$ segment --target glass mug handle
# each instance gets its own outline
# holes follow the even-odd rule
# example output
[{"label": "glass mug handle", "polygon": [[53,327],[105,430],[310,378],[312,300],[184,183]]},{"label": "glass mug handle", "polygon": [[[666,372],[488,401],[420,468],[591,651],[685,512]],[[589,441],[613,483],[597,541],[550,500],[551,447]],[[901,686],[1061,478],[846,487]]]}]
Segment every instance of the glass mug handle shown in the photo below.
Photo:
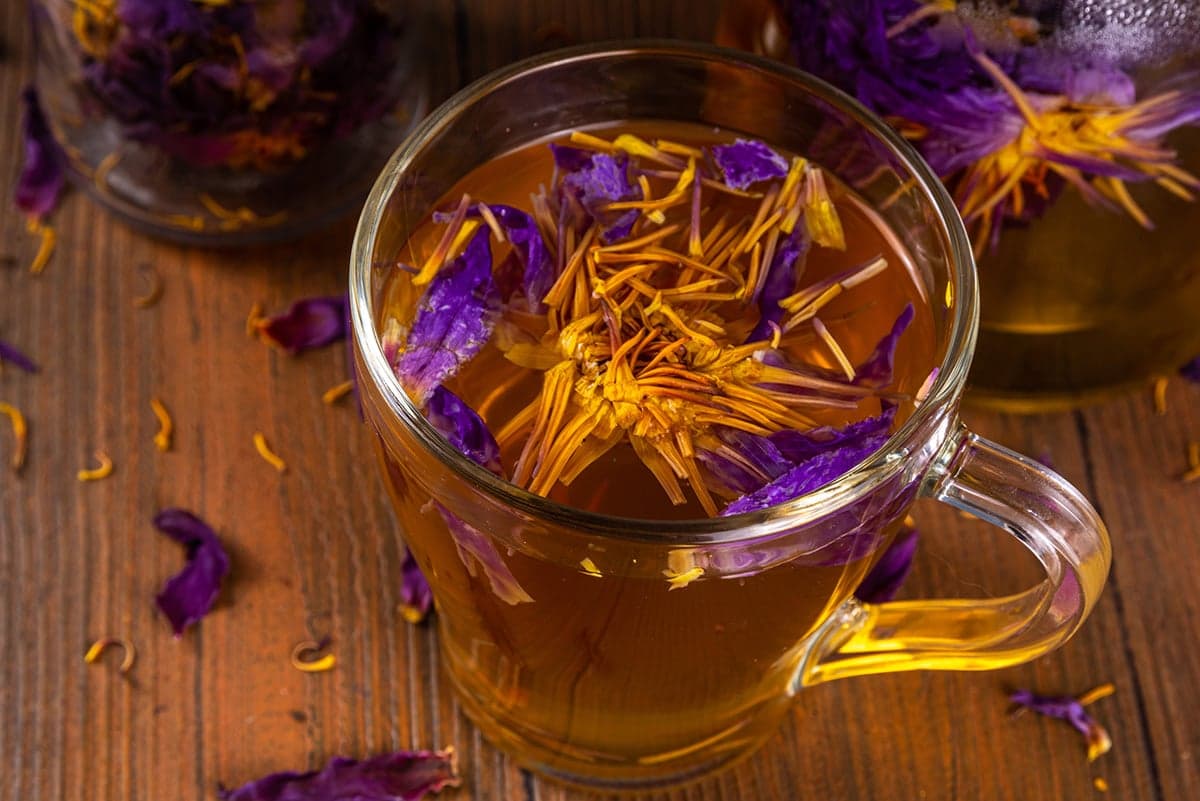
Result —
[{"label": "glass mug handle", "polygon": [[986,670],[1023,663],[1048,652],[1067,640],[1084,620],[1100,594],[1112,556],[1106,528],[1093,507],[1076,488],[1048,468],[960,427],[943,447],[920,492],[1001,527],[1031,551],[1046,571],[1046,580],[1022,593],[997,598],[916,600],[869,604],[850,599],[823,624],[810,644],[796,678],[801,686],[861,675],[923,669],[948,670]]}]

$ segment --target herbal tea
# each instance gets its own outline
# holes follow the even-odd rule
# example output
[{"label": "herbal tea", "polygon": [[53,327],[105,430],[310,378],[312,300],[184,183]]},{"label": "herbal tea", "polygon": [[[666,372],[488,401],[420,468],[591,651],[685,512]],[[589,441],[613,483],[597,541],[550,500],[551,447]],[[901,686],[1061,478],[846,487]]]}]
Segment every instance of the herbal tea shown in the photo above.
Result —
[{"label": "herbal tea", "polygon": [[[382,294],[379,335],[400,383],[433,426],[468,458],[514,484],[568,506],[643,521],[734,515],[775,506],[837,479],[878,450],[924,395],[937,364],[931,306],[898,240],[855,194],[814,163],[707,127],[640,123],[567,134],[502,155],[466,176],[411,235]],[[407,540],[430,582],[440,611],[446,665],[469,711],[489,736],[525,760],[551,772],[626,775],[632,763],[652,772],[703,748],[735,753],[764,736],[762,706],[785,703],[803,639],[855,586],[893,533],[902,509],[872,509],[794,554],[745,565],[679,549],[656,565],[594,542],[565,557],[528,552],[506,532],[475,527],[420,489],[421,480],[385,450],[383,460]]]}]

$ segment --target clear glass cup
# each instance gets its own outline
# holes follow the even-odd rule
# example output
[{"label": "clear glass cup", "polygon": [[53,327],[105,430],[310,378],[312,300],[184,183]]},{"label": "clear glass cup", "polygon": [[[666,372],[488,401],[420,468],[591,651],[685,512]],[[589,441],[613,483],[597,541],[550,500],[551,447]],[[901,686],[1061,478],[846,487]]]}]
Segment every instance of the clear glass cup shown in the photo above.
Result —
[{"label": "clear glass cup", "polygon": [[[1016,664],[1044,654],[1069,638],[1093,607],[1108,573],[1110,553],[1105,527],[1081,493],[1044,466],[971,434],[959,422],[958,407],[972,353],[978,317],[976,277],[966,233],[945,190],[911,148],[877,118],[831,86],[773,61],[703,45],[643,42],[566,50],[523,62],[475,82],[434,112],[398,150],[370,195],[355,238],[350,275],[353,339],[364,417],[377,434],[381,467],[410,549],[433,586],[443,663],[464,707],[486,736],[522,763],[552,778],[593,787],[639,788],[695,777],[748,754],[773,732],[802,688],[837,678],[912,669],[982,670]],[[410,402],[382,354],[379,295],[406,239],[453,184],[494,156],[566,129],[632,119],[702,123],[744,133],[833,166],[850,153],[870,160],[870,176],[853,184],[910,253],[935,319],[942,362],[928,397],[879,452],[825,488],[763,512],[693,521],[627,520],[566,507],[505,482],[457,453]],[[850,596],[918,496],[932,497],[991,521],[1025,545],[1043,565],[1046,579],[1026,592],[1002,598],[860,603]],[[699,566],[703,577],[673,592],[664,576]]]},{"label": "clear glass cup", "polygon": [[422,36],[427,11],[406,0],[281,0],[269,3],[215,3],[199,0],[165,3],[101,0],[30,0],[30,11],[35,43],[37,89],[55,137],[64,148],[74,183],[130,223],[154,235],[192,243],[227,245],[277,240],[307,233],[357,208],[386,159],[428,107]]},{"label": "clear glass cup", "polygon": [[[1096,206],[1071,187],[1060,193],[1041,215],[1024,224],[1005,226],[994,247],[987,247],[978,261],[981,290],[980,331],[968,394],[970,402],[1013,412],[1034,412],[1075,407],[1146,385],[1152,378],[1171,374],[1200,352],[1200,328],[1195,319],[1200,303],[1200,249],[1194,244],[1200,206],[1145,180],[1129,183],[1130,195],[1154,226],[1148,229],[1125,212]],[[1006,18],[1014,7],[1052,22],[1062,33],[1035,46],[1074,64],[1088,64],[1097,57],[1118,65],[1130,76],[1139,100],[1167,89],[1200,93],[1200,3],[1171,0],[1044,0],[1038,3],[1009,4],[987,0],[963,6],[978,19]],[[730,0],[724,4],[715,41],[791,62],[787,16],[802,19],[810,7],[816,14],[825,4],[816,0]],[[1178,167],[1200,176],[1200,127],[1193,125],[1172,130],[1164,144],[1178,154]],[[930,1],[931,10],[946,6]]]}]

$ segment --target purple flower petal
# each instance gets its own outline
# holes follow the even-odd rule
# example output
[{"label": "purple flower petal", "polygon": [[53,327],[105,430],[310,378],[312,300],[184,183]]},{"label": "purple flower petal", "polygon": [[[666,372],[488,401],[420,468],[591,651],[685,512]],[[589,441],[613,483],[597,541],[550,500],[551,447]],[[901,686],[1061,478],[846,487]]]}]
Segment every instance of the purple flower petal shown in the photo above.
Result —
[{"label": "purple flower petal", "polygon": [[557,167],[564,173],[561,182],[562,192],[569,194],[601,227],[601,240],[606,244],[627,237],[638,217],[638,211],[612,212],[605,210],[609,203],[621,201],[639,200],[642,196],[641,188],[629,176],[629,159],[625,156],[615,157],[608,154],[587,151],[567,146],[551,144]]},{"label": "purple flower petal", "polygon": [[491,538],[463,520],[440,503],[434,502],[434,506],[442,517],[455,544],[460,558],[471,576],[475,578],[481,570],[492,592],[503,602],[512,605],[535,601],[524,589],[508,567]]},{"label": "purple flower petal", "polygon": [[813,457],[796,465],[763,487],[732,502],[721,513],[722,517],[765,509],[788,501],[826,485],[845,474],[876,451],[887,439],[887,432],[868,435]]},{"label": "purple flower petal", "polygon": [[24,112],[22,127],[24,158],[21,171],[15,188],[14,199],[18,208],[29,217],[39,219],[47,215],[56,207],[64,182],[65,155],[55,139],[44,114],[35,88],[27,87],[22,94]]},{"label": "purple flower petal", "polygon": [[798,273],[803,267],[805,258],[811,244],[805,226],[797,225],[792,235],[780,242],[769,266],[760,290],[751,299],[758,304],[760,316],[755,327],[747,338],[749,342],[770,339],[772,332],[772,323],[777,324],[784,313],[778,303],[794,291]]},{"label": "purple flower petal", "polygon": [[895,353],[900,337],[912,322],[915,316],[913,304],[907,304],[893,325],[892,329],[877,344],[874,350],[863,363],[856,367],[855,385],[877,388],[885,387],[892,382],[894,375],[894,361]]},{"label": "purple flower petal", "polygon": [[451,391],[439,386],[431,391],[424,410],[427,419],[449,441],[451,445],[470,459],[497,475],[503,475],[498,444],[484,422],[475,411]]},{"label": "purple flower petal", "polygon": [[795,465],[829,451],[859,443],[867,439],[889,434],[895,415],[895,407],[889,407],[879,415],[863,419],[839,429],[828,426],[824,426],[804,431],[786,430],[770,435],[770,441],[788,464]]},{"label": "purple flower petal", "polygon": [[484,347],[490,337],[496,321],[500,304],[499,294],[492,273],[492,259],[487,228],[483,226],[472,238],[460,256],[439,271],[430,283],[419,304],[406,347],[397,360],[396,374],[419,406],[424,404],[433,390],[452,376]]},{"label": "purple flower petal", "polygon": [[293,354],[325,346],[342,339],[347,335],[348,303],[345,295],[307,298],[297,301],[285,313],[263,320],[258,327],[259,333],[273,343]]},{"label": "purple flower petal", "polygon": [[429,584],[419,567],[410,549],[406,554],[401,570],[401,608],[402,614],[407,621],[413,624],[418,624],[426,618],[432,606],[432,594]]},{"label": "purple flower petal", "polygon": [[[1087,752],[1089,762],[1111,749],[1111,739],[1107,732],[1085,709],[1085,701],[1069,696],[1040,696],[1025,688],[1010,693],[1009,700],[1018,706],[1032,710],[1044,716],[1065,720],[1084,736],[1088,751]],[[1110,684],[1090,693],[1095,698],[1102,697],[1113,691]]]},{"label": "purple flower petal", "polygon": [[910,573],[918,542],[918,533],[916,529],[911,528],[899,533],[855,590],[855,596],[865,603],[882,603],[893,599]]},{"label": "purple flower petal", "polygon": [[201,519],[183,509],[167,508],[155,515],[153,523],[161,532],[186,547],[188,563],[182,571],[169,579],[156,597],[157,605],[169,620],[177,638],[189,626],[197,622],[210,611],[219,592],[221,583],[230,570],[230,563],[226,553],[212,528]]},{"label": "purple flower petal", "polygon": [[5,342],[0,339],[0,364],[7,363],[12,364],[26,372],[32,374],[39,372],[38,366],[27,356],[14,346]]},{"label": "purple flower petal", "polygon": [[[513,245],[524,266],[522,286],[531,308],[537,308],[555,280],[554,265],[536,222],[530,214],[511,206],[496,203],[489,208]],[[480,216],[477,204],[469,209],[468,216]]]},{"label": "purple flower petal", "polygon": [[748,433],[737,429],[727,428],[716,432],[723,444],[713,450],[699,450],[696,457],[707,467],[708,475],[716,484],[718,488],[743,495],[754,492],[792,467],[794,463],[786,458],[769,438]]},{"label": "purple flower petal", "polygon": [[1184,365],[1180,370],[1181,375],[1194,382],[1200,383],[1200,355]]},{"label": "purple flower petal", "polygon": [[737,139],[733,144],[712,146],[711,150],[715,161],[723,176],[726,185],[739,190],[744,190],[759,181],[786,177],[789,165],[788,161],[765,144],[757,140]]},{"label": "purple flower petal", "polygon": [[342,757],[333,757],[321,770],[303,773],[283,772],[269,775],[233,790],[220,789],[217,797],[222,801],[418,801],[428,794],[459,783],[453,749],[442,751],[401,751],[358,761]]}]

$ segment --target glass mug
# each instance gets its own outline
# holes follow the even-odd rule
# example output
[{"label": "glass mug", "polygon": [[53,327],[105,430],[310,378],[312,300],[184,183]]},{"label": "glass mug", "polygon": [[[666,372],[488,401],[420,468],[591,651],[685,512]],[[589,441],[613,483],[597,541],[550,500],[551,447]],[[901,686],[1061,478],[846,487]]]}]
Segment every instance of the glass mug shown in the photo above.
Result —
[{"label": "glass mug", "polygon": [[[363,413],[377,435],[381,466],[408,544],[431,585],[438,613],[442,661],[465,709],[488,738],[528,767],[566,782],[612,788],[646,787],[698,776],[749,753],[774,731],[802,687],[838,678],[911,669],[983,670],[1022,663],[1067,641],[1089,613],[1105,581],[1111,556],[1104,524],[1080,493],[1051,470],[965,431],[957,415],[979,320],[976,277],[966,234],[947,193],[909,145],[853,100],[812,77],[757,57],[702,45],[644,42],[626,47],[584,47],[541,56],[494,73],[460,92],[428,118],[395,154],[368,199],[354,242],[350,280],[353,339]],[[780,506],[748,515],[689,521],[657,521],[616,518],[567,507],[513,486],[465,458],[430,426],[402,389],[380,349],[379,294],[408,236],[454,183],[496,155],[567,129],[625,120],[703,123],[744,133],[832,166],[848,156],[869,154],[871,175],[853,185],[911,254],[936,322],[942,364],[926,398],[880,451],[833,483]],[[850,597],[919,495],[935,498],[1000,526],[1033,552],[1045,570],[1045,581],[1022,593],[1002,598],[861,603]],[[676,592],[664,578],[698,566],[704,576]]]}]

